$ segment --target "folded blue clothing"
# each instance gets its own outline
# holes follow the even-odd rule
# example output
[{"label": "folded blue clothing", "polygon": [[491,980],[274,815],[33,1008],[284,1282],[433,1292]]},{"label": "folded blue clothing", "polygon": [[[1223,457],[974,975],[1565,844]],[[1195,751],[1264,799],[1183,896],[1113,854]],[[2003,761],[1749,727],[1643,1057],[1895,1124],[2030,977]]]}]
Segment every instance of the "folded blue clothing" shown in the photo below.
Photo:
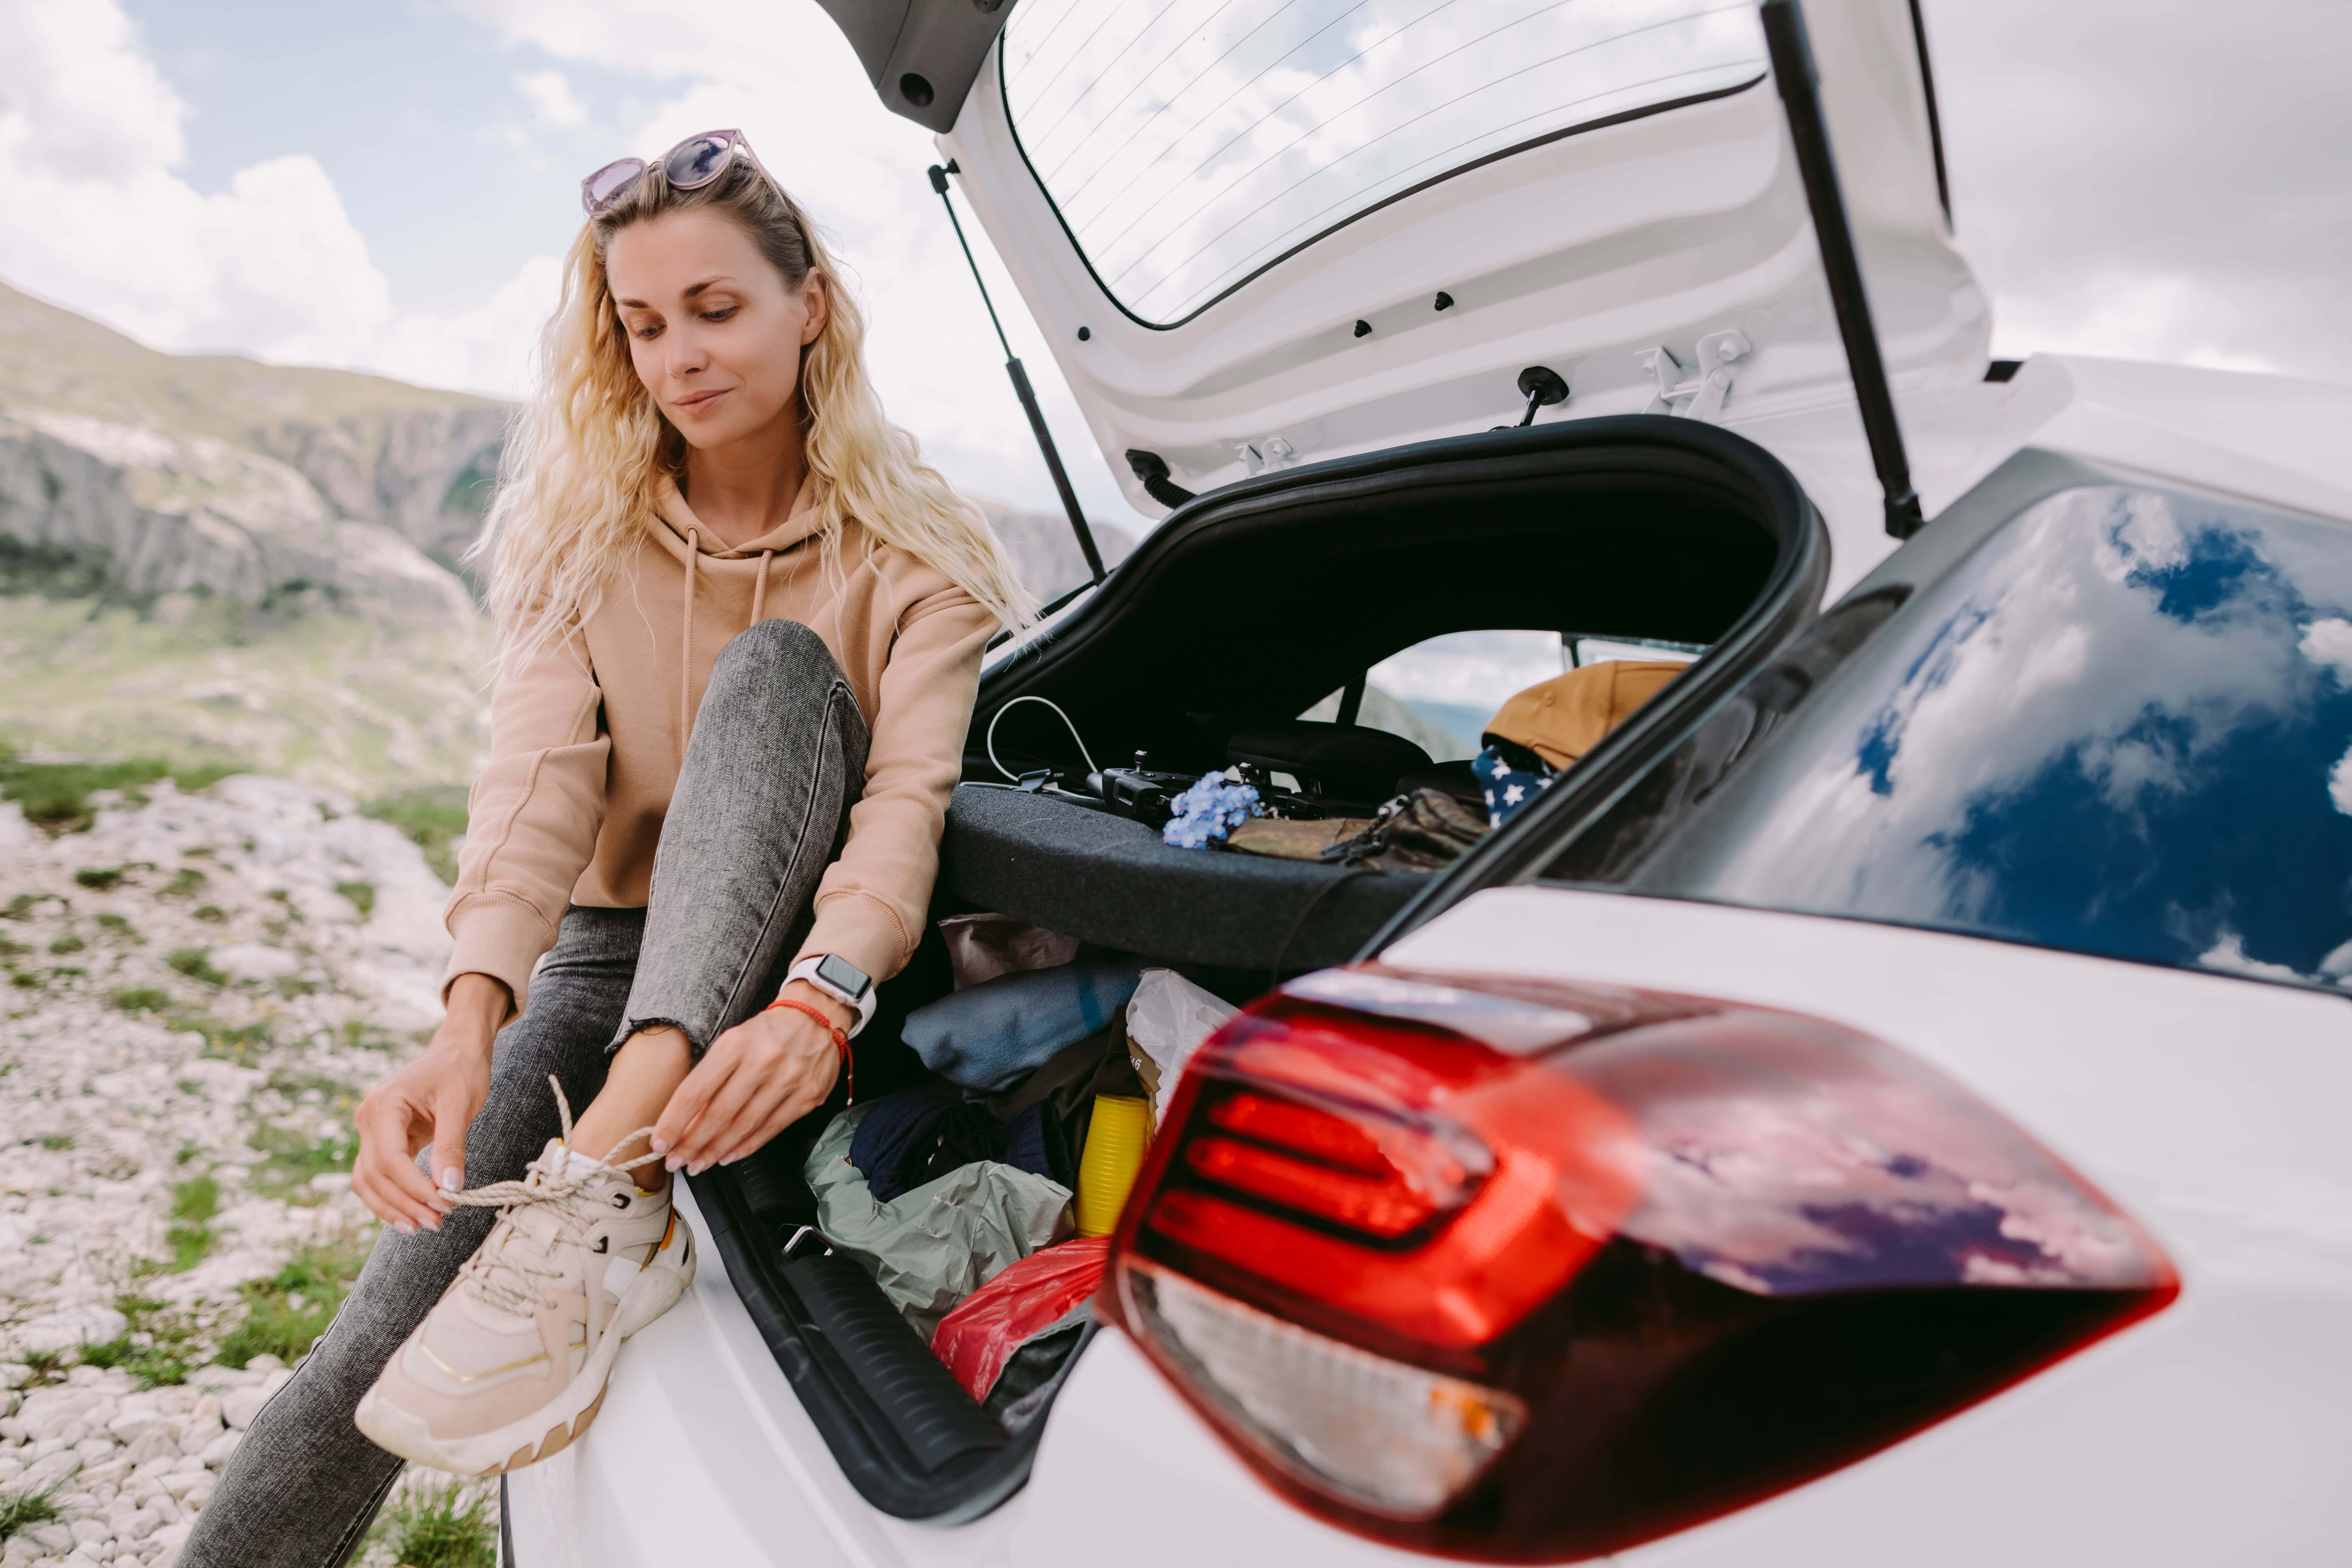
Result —
[{"label": "folded blue clothing", "polygon": [[930,1069],[964,1087],[990,1093],[1006,1089],[1064,1048],[1104,1028],[1138,988],[1144,965],[1141,958],[1091,958],[1051,968],[1015,973],[962,990],[910,1013],[901,1037]]}]

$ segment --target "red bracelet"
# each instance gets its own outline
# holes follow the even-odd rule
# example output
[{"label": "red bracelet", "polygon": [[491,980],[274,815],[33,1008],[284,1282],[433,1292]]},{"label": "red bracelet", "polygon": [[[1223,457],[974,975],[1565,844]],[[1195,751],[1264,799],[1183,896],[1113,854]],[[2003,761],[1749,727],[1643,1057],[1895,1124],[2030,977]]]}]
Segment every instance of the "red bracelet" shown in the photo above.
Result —
[{"label": "red bracelet", "polygon": [[819,1023],[830,1035],[838,1053],[847,1091],[846,1103],[855,1103],[854,1062],[847,1032],[834,1024],[830,1017],[812,1004],[794,998],[780,996],[762,1011],[784,1008],[801,1013]]}]

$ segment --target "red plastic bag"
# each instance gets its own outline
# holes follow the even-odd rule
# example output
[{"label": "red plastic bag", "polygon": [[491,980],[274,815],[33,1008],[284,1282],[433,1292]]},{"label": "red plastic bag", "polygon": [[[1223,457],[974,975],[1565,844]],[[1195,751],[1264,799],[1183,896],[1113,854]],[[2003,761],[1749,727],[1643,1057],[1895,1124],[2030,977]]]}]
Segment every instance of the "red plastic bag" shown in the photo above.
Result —
[{"label": "red plastic bag", "polygon": [[949,1313],[938,1326],[930,1347],[975,1400],[984,1401],[1006,1365],[1023,1344],[1060,1319],[1099,1289],[1107,1263],[1108,1237],[1077,1239],[1041,1250],[1007,1267]]}]

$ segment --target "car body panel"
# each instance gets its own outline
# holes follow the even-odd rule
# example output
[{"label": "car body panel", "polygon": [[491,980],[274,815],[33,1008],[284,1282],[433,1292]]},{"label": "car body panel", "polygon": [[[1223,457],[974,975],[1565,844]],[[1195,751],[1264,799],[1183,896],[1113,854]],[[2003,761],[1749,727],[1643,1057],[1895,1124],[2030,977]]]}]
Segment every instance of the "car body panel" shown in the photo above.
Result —
[{"label": "car body panel", "polygon": [[[1516,422],[1527,401],[1515,384],[1521,367],[1543,363],[1569,379],[1575,395],[1545,419],[1644,411],[1657,399],[1658,373],[1643,360],[1661,344],[1695,375],[1701,336],[1735,328],[1749,340],[1724,411],[1736,416],[1801,405],[1846,390],[1845,364],[1777,98],[1767,79],[1739,91],[1562,137],[1436,181],[1313,241],[1171,328],[1132,320],[1096,278],[1029,165],[1009,121],[998,61],[991,59],[942,147],[961,167],[962,190],[1014,278],[1107,455],[1139,447],[1160,454],[1181,486],[1204,489],[1259,471]],[[1964,385],[1981,378],[1990,327],[1984,300],[1945,223],[1914,27],[1905,0],[1815,0],[1807,11],[1879,331],[1897,390]],[[1164,510],[1122,473],[1139,509]]]},{"label": "car body panel", "polygon": [[[1872,1033],[1922,1058],[2000,1108],[2148,1226],[2181,1270],[2183,1295],[2165,1312],[1889,1449],[1782,1496],[1621,1556],[1666,1568],[1876,1568],[1887,1562],[1954,1568],[1992,1558],[2175,1563],[2336,1562],[2352,1518],[2339,1479],[2352,1468],[2352,1370],[2341,1327],[2352,1314],[2352,1003],[2312,991],[1862,922],[1538,886],[1482,891],[1392,946],[1387,963],[1454,975],[1513,973],[1677,990],[1812,1013]],[[831,1462],[719,1268],[706,1265],[689,1300],[632,1342],[600,1423],[570,1451],[512,1478],[518,1559],[528,1568],[669,1561],[712,1564],[986,1564],[1092,1568],[1110,1552],[1130,1565],[1342,1568],[1422,1560],[1324,1525],[1265,1488],[1117,1330],[1101,1334],[1058,1397],[1027,1487],[989,1517],[950,1529],[903,1524],[866,1509]],[[659,1507],[597,1503],[593,1495],[638,1475],[622,1434],[677,1445]],[[629,1531],[667,1520],[693,1552],[644,1549]]]}]

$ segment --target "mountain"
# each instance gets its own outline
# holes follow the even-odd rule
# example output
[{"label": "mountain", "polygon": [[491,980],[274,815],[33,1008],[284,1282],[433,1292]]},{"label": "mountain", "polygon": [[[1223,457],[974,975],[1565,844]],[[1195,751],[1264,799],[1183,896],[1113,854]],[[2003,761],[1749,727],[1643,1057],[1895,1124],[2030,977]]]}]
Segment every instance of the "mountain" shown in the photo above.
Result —
[{"label": "mountain", "polygon": [[[359,795],[465,781],[486,747],[488,634],[456,564],[487,510],[511,405],[351,372],[268,365],[234,355],[159,353],[87,319],[0,285],[0,749],[74,757],[158,756],[181,764],[249,767]],[[1026,581],[1045,598],[1085,581],[1084,563],[1063,516],[981,500]],[[1096,526],[1106,562],[1122,559],[1135,542],[1118,527]]]},{"label": "mountain", "polygon": [[270,366],[236,356],[163,354],[75,314],[0,286],[0,567],[23,586],[46,579],[138,604],[174,592],[201,592],[255,606],[293,589],[317,591],[357,609],[467,620],[468,595],[446,568],[478,526],[509,411],[503,404],[347,372]]}]

